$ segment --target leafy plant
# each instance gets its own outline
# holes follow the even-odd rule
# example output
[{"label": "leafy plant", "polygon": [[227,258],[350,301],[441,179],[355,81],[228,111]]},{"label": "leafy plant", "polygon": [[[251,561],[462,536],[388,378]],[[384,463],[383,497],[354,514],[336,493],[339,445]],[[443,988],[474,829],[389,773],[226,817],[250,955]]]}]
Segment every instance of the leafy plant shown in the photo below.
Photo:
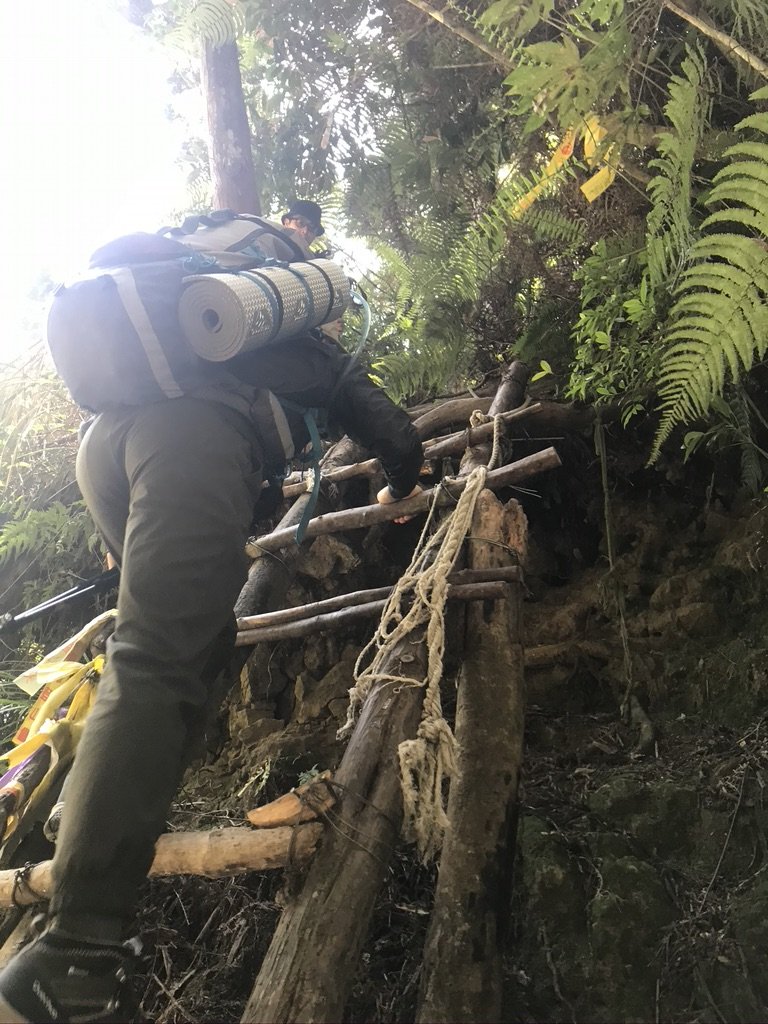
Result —
[{"label": "leafy plant", "polygon": [[[713,396],[722,394],[727,377],[736,380],[752,366],[756,354],[761,359],[768,346],[768,141],[768,113],[757,112],[740,121],[735,128],[748,137],[725,152],[731,161],[715,175],[707,205],[719,207],[701,225],[702,236],[691,247],[688,268],[683,271],[665,336],[659,377],[662,417],[651,454],[654,459],[676,424],[695,419],[709,411]],[[753,101],[768,99],[768,87],[753,94]]]},{"label": "leafy plant", "polygon": [[768,424],[753,401],[742,387],[730,387],[727,400],[720,396],[713,396],[710,406],[714,421],[705,429],[690,431],[685,434],[683,440],[685,462],[701,449],[707,449],[716,453],[721,453],[735,448],[739,454],[741,473],[741,484],[750,496],[755,496],[763,489],[768,471],[768,452],[755,441],[755,424],[768,429]]}]

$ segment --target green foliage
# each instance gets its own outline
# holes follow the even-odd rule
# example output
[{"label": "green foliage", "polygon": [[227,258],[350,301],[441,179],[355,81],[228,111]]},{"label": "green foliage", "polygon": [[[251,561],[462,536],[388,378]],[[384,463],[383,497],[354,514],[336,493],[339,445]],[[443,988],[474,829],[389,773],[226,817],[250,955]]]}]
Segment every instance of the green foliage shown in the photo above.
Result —
[{"label": "green foliage", "polygon": [[537,203],[527,211],[522,221],[524,225],[530,227],[534,238],[559,243],[565,249],[583,247],[587,242],[587,231],[584,221],[573,217],[561,212],[556,208],[541,203]]},{"label": "green foliage", "polygon": [[[79,497],[74,478],[78,428],[81,418],[59,379],[52,373],[41,346],[18,364],[4,368],[0,376],[0,602],[0,613],[32,605],[72,586],[72,577],[92,575],[100,563],[93,551],[94,526]],[[40,636],[40,625],[34,627],[34,634]]]},{"label": "green foliage", "polygon": [[21,513],[30,507],[41,507],[48,501],[67,493],[74,481],[74,462],[77,446],[77,435],[81,416],[69,397],[63,384],[50,367],[42,345],[37,345],[24,360],[0,370],[0,517]]},{"label": "green foliage", "polygon": [[245,18],[243,9],[239,3],[228,0],[196,0],[183,16],[178,26],[170,36],[169,41],[188,47],[196,47],[201,41],[213,47],[220,47],[235,40],[245,27]]},{"label": "green foliage", "polygon": [[377,383],[384,386],[394,401],[400,403],[407,400],[422,401],[442,392],[449,391],[458,385],[468,368],[468,351],[465,340],[458,339],[455,344],[446,344],[444,338],[427,338],[418,346],[414,346],[379,357],[372,365],[372,379]]},{"label": "green foliage", "polygon": [[692,217],[691,180],[696,151],[702,137],[708,113],[706,93],[707,75],[704,57],[700,50],[689,50],[682,64],[682,75],[672,77],[669,84],[669,99],[663,111],[672,126],[658,135],[657,149],[659,156],[648,163],[657,172],[648,185],[652,206],[647,218],[646,239],[649,283],[655,294],[663,288],[673,287],[685,261],[695,232],[695,224]]},{"label": "green foliage", "polygon": [[77,501],[68,506],[55,501],[43,509],[30,509],[22,518],[9,520],[0,530],[0,567],[27,554],[33,554],[43,562],[69,559],[73,553],[80,553],[82,544],[93,531],[82,501]]},{"label": "green foliage", "polygon": [[515,99],[515,112],[527,116],[523,132],[534,132],[553,120],[562,130],[581,126],[590,113],[624,107],[629,97],[628,76],[631,52],[631,36],[623,0],[583,0],[568,11],[559,9],[555,16],[553,3],[546,0],[528,4],[500,0],[489,8],[480,24],[493,22],[509,31],[515,40],[531,36],[541,21],[560,30],[558,37],[528,43],[521,47],[513,69],[505,80],[506,89]]},{"label": "green foliage", "polygon": [[[728,376],[735,381],[752,366],[756,354],[761,359],[768,345],[768,145],[761,138],[768,137],[768,113],[756,113],[740,121],[736,128],[748,137],[727,151],[730,162],[716,174],[708,200],[710,206],[723,204],[702,223],[702,235],[691,248],[688,268],[682,273],[665,338],[659,378],[662,417],[653,448],[653,459],[676,424],[693,420],[709,411],[713,395],[721,395]],[[753,100],[768,99],[768,87],[753,94]]]},{"label": "green foliage", "polygon": [[686,461],[697,451],[705,448],[718,454],[734,449],[738,450],[741,472],[741,485],[750,496],[756,496],[763,488],[768,470],[768,453],[754,440],[757,426],[768,428],[768,423],[743,387],[733,385],[728,391],[727,399],[720,396],[714,396],[710,403],[713,419],[707,429],[690,431],[685,434],[683,441],[684,456]]},{"label": "green foliage", "polygon": [[658,356],[650,334],[654,322],[655,310],[647,272],[645,248],[624,248],[634,242],[628,239],[610,248],[604,240],[597,243],[577,274],[581,284],[581,308],[573,331],[574,359],[570,381],[566,393],[571,398],[601,402],[623,399],[633,411],[639,411],[638,399],[653,376]]}]

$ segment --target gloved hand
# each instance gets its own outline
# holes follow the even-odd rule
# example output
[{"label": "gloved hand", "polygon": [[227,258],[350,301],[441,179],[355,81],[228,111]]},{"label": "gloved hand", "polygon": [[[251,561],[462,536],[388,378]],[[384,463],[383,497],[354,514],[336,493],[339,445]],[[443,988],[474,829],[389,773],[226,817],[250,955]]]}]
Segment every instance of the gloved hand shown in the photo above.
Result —
[{"label": "gloved hand", "polygon": [[[393,495],[388,485],[377,492],[377,500],[379,504],[385,505],[395,503],[415,496],[421,492],[422,488],[417,484],[410,493],[402,498],[396,499]],[[413,515],[404,515],[393,520],[394,523],[401,524],[407,522],[413,518]]]}]

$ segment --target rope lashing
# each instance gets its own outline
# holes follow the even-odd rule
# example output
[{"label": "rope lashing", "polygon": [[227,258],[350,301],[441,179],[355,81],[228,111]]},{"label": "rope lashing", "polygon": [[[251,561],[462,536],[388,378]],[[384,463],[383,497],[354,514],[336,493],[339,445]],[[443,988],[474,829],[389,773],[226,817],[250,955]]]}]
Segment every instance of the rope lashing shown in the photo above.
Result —
[{"label": "rope lashing", "polygon": [[485,414],[479,410],[475,410],[470,414],[469,423],[469,428],[476,427],[493,420],[493,437],[491,454],[486,468],[490,470],[496,467],[500,455],[501,435],[503,420],[502,416],[498,414],[492,417]]},{"label": "rope lashing", "polygon": [[[348,736],[367,697],[376,683],[423,687],[425,692],[422,719],[415,739],[406,741],[399,746],[406,838],[416,841],[421,856],[426,861],[438,852],[448,823],[443,792],[445,781],[452,779],[456,769],[456,740],[443,716],[439,689],[442,676],[445,639],[444,613],[448,589],[448,576],[453,570],[472,522],[477,499],[485,484],[488,469],[481,465],[472,471],[455,508],[442,520],[433,534],[428,536],[437,506],[433,503],[412,559],[389,598],[374,636],[360,654],[355,667],[355,686],[351,689],[347,721],[339,731],[340,739]],[[421,627],[426,627],[427,667],[425,676],[419,679],[382,672],[382,667],[396,644],[410,636]],[[365,669],[360,667],[372,651],[374,655]]]}]

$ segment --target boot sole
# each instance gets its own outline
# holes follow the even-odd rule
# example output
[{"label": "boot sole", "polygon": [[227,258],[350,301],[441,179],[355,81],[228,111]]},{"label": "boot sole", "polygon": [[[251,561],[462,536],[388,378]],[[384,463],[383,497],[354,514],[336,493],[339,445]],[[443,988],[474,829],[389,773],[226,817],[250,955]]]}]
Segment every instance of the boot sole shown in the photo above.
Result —
[{"label": "boot sole", "polygon": [[28,1018],[23,1016],[6,1001],[2,995],[0,995],[0,1024],[35,1024]]}]

